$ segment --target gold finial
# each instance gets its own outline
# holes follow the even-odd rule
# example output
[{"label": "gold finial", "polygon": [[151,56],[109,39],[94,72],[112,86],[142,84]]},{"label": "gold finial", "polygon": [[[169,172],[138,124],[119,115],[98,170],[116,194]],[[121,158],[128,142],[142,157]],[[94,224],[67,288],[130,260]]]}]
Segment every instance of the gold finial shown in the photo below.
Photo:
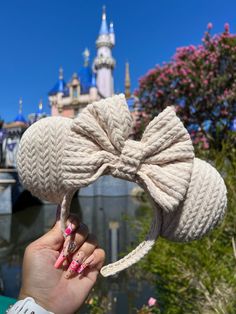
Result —
[{"label": "gold finial", "polygon": [[19,99],[19,114],[22,114],[23,101],[21,96]]},{"label": "gold finial", "polygon": [[102,16],[102,20],[106,20],[106,7],[107,6],[103,5],[103,11]]},{"label": "gold finial", "polygon": [[59,79],[62,80],[63,78],[63,70],[62,66],[60,66],[59,71]]},{"label": "gold finial", "polygon": [[38,106],[38,107],[41,112],[43,108],[43,103],[41,98]]},{"label": "gold finial", "polygon": [[84,53],[83,51],[84,62],[84,66],[87,66],[89,62],[90,52],[88,48],[85,48]]},{"label": "gold finial", "polygon": [[130,89],[131,85],[130,76],[129,64],[130,63],[126,62],[125,69],[125,94],[126,98],[129,98],[131,95]]}]

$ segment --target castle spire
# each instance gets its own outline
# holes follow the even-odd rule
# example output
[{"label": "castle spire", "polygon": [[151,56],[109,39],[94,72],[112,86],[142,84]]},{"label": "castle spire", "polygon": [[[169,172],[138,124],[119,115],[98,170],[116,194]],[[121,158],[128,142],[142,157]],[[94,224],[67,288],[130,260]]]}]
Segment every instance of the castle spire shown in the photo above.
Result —
[{"label": "castle spire", "polygon": [[113,22],[110,22],[109,29],[109,35],[110,41],[114,47],[115,44],[115,39],[114,26]]},{"label": "castle spire", "polygon": [[106,18],[106,8],[107,7],[103,6],[102,21],[100,29],[99,35],[107,35],[108,33],[108,28]]},{"label": "castle spire", "polygon": [[102,20],[106,20],[106,7],[104,4],[103,6],[102,10],[103,8],[102,16]]},{"label": "castle spire", "polygon": [[42,97],[39,102],[38,109],[41,113],[43,109],[43,106]]},{"label": "castle spire", "polygon": [[129,62],[126,62],[125,67],[125,94],[126,98],[129,98],[131,95],[130,89],[131,85],[130,77]]},{"label": "castle spire", "polygon": [[114,25],[112,21],[111,20],[109,27],[109,33],[114,33]]},{"label": "castle spire", "polygon": [[100,30],[99,35],[96,41],[97,55],[94,61],[94,69],[96,73],[96,83],[99,94],[104,98],[112,96],[114,93],[114,83],[113,72],[115,65],[115,61],[112,55],[112,49],[114,46],[114,33],[108,32],[108,28],[107,24],[106,17],[105,7],[103,7],[102,22]]},{"label": "castle spire", "polygon": [[19,109],[18,113],[21,114],[22,114],[23,101],[21,96],[19,99]]},{"label": "castle spire", "polygon": [[88,48],[85,48],[84,53],[83,51],[84,62],[84,66],[88,66],[89,62],[90,52]]},{"label": "castle spire", "polygon": [[62,66],[60,66],[59,71],[59,79],[62,80],[63,80],[63,70]]},{"label": "castle spire", "polygon": [[23,113],[23,104],[22,97],[20,97],[19,100],[19,105],[18,114],[14,120],[16,122],[22,122],[26,124],[27,122],[25,118],[24,117],[22,111]]}]

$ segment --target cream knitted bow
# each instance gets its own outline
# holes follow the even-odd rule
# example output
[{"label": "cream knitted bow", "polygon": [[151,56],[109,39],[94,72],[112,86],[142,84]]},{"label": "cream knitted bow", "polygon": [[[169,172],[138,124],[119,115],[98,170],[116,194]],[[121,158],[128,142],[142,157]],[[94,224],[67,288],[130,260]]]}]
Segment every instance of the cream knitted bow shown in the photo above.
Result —
[{"label": "cream knitted bow", "polygon": [[40,120],[27,129],[22,138],[18,155],[18,168],[19,176],[24,186],[36,196],[49,201],[61,204],[61,220],[63,230],[68,216],[71,199],[76,190],[93,182],[101,175],[108,174],[138,183],[151,196],[154,212],[152,224],[146,239],[134,250],[120,260],[102,268],[101,273],[105,276],[112,275],[126,268],[141,259],[152,247],[159,234],[173,241],[188,241],[199,238],[213,228],[223,217],[226,205],[226,190],[223,180],[217,171],[207,163],[194,157],[193,147],[188,133],[172,108],[168,107],[149,123],[140,142],[129,139],[132,121],[124,96],[119,95],[88,105],[75,120],[59,117],[51,117]]},{"label": "cream knitted bow", "polygon": [[119,95],[87,106],[81,114],[74,120],[65,149],[63,171],[66,185],[75,188],[85,186],[93,182],[100,176],[105,173],[127,180],[136,182],[142,185],[144,184],[155,201],[159,205],[167,212],[174,210],[184,198],[189,184],[192,170],[194,153],[192,144],[189,134],[175,113],[174,108],[168,107],[148,125],[140,142],[128,139],[131,131],[132,124],[132,120],[123,95]]}]

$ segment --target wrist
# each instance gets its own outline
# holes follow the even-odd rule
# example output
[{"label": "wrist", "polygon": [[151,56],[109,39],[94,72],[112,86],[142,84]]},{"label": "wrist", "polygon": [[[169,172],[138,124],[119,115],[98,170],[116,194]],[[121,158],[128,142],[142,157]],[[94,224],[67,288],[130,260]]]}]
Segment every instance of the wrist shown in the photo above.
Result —
[{"label": "wrist", "polygon": [[46,310],[50,313],[53,312],[52,308],[48,303],[46,300],[42,300],[41,298],[37,298],[39,297],[34,293],[27,293],[27,291],[23,292],[25,291],[21,288],[18,298],[18,301],[24,300],[28,298],[29,298],[33,299],[36,304],[40,306]]},{"label": "wrist", "polygon": [[22,314],[26,313],[43,314],[54,314],[35,302],[35,300],[31,297],[27,297],[18,301],[6,311],[6,313],[11,314]]}]

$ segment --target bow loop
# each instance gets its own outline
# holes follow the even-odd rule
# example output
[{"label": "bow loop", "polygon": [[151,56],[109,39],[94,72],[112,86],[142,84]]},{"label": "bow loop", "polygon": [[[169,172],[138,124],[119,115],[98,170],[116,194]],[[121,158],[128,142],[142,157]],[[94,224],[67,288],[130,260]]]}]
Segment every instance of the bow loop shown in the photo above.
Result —
[{"label": "bow loop", "polygon": [[146,187],[157,204],[167,212],[173,211],[179,204],[183,200],[189,185],[193,164],[194,153],[192,143],[189,135],[183,124],[177,116],[173,107],[168,107],[150,122],[145,131],[141,140],[144,152],[144,162],[138,174],[141,180]]},{"label": "bow loop", "polygon": [[132,119],[128,110],[125,98],[123,94],[101,100],[92,104],[89,104],[79,115],[74,121],[72,129],[76,133],[82,134],[97,144],[106,151],[110,152],[116,155],[117,154],[122,151],[125,141],[129,136],[132,125]]}]

